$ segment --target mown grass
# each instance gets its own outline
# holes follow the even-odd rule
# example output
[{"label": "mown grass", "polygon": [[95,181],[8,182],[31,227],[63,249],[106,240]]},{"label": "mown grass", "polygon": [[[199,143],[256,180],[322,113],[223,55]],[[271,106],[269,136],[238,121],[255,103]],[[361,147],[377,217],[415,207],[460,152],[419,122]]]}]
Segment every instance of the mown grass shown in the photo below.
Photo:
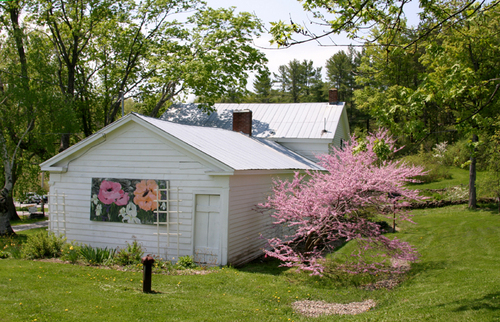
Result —
[{"label": "mown grass", "polygon": [[[414,211],[416,224],[400,224],[401,231],[395,235],[416,245],[422,256],[420,262],[413,265],[410,273],[405,281],[393,290],[365,291],[349,281],[315,277],[295,273],[291,270],[277,267],[277,262],[256,262],[239,269],[227,267],[206,275],[153,275],[152,294],[142,294],[142,273],[47,262],[7,259],[0,260],[0,321],[248,321],[496,321],[500,319],[500,216],[490,211],[470,211],[460,205],[438,209]],[[343,303],[373,299],[377,301],[377,307],[368,312],[354,316],[324,316],[317,318],[306,318],[293,312],[291,305],[294,301],[306,299]],[[21,240],[34,231],[27,231],[19,234]]]},{"label": "mown grass", "polygon": [[[463,169],[449,165],[448,170],[451,175],[451,179],[442,179],[438,181],[427,183],[408,184],[410,187],[421,190],[426,189],[443,189],[461,185],[467,187],[469,182],[469,169]],[[477,182],[484,180],[489,174],[487,171],[477,171]]]}]

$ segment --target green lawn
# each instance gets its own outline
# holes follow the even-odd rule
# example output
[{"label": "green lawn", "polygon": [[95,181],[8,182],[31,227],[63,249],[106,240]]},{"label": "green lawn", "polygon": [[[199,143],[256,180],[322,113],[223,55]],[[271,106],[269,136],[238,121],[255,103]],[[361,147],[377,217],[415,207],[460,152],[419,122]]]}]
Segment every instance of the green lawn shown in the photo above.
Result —
[{"label": "green lawn", "polygon": [[[169,275],[154,275],[152,287],[156,294],[142,294],[141,272],[127,272],[66,264],[10,259],[0,260],[0,321],[105,321],[354,321],[500,321],[500,216],[487,210],[469,212],[462,205],[439,209],[414,211],[416,224],[402,224],[398,237],[411,242],[422,253],[421,261],[413,266],[408,278],[398,287],[392,290],[365,291],[348,284],[328,279],[295,274],[290,270],[276,267],[276,263],[255,263],[239,269],[225,268],[206,275],[173,276]],[[293,312],[290,304],[299,299],[323,300],[329,302],[345,303],[370,299],[377,301],[377,307],[368,312],[354,316],[325,316],[318,318],[305,318]]]},{"label": "green lawn", "polygon": [[[449,166],[448,169],[451,175],[451,179],[443,179],[435,182],[418,184],[410,184],[410,186],[419,189],[441,189],[453,187],[462,185],[467,187],[469,182],[469,170]],[[477,171],[477,185],[490,174],[486,171]]]}]

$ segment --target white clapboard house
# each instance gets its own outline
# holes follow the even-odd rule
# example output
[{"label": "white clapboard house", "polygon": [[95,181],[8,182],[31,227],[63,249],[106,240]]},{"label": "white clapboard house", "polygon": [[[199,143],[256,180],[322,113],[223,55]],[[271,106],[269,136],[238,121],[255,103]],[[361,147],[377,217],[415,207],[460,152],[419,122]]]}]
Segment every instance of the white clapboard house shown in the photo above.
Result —
[{"label": "white clapboard house", "polygon": [[[271,191],[274,177],[291,178],[295,171],[324,170],[302,150],[294,152],[288,142],[281,143],[276,137],[284,138],[277,121],[270,121],[268,128],[276,134],[270,138],[248,134],[249,111],[234,111],[235,131],[222,128],[182,124],[143,116],[135,113],[129,114],[45,162],[41,164],[42,171],[50,173],[49,211],[50,217],[49,230],[57,234],[65,234],[68,239],[96,247],[125,247],[127,243],[139,242],[147,253],[174,260],[180,256],[193,255],[197,262],[215,265],[241,265],[261,255],[266,241],[259,236],[270,227],[270,216],[256,211],[255,206],[264,201]],[[332,134],[327,144],[340,144],[340,138],[348,139],[348,123],[339,120],[345,133],[339,138]],[[322,132],[337,133],[336,128],[324,128],[323,118],[329,117],[324,113],[316,118]],[[331,107],[341,109],[336,114],[341,120],[346,115],[342,105],[338,104]],[[304,138],[299,138],[297,145],[303,149]],[[286,121],[289,115],[281,115]],[[258,120],[259,125],[266,120]],[[315,132],[311,129],[304,132]]]}]

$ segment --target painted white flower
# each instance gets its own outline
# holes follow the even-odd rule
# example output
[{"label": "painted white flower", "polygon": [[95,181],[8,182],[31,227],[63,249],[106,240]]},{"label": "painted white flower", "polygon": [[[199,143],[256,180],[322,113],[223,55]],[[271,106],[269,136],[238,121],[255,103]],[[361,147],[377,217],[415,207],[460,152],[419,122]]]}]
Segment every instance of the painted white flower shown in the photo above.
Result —
[{"label": "painted white flower", "polygon": [[166,210],[166,203],[164,202],[163,204],[162,202],[160,207],[162,210]]},{"label": "painted white flower", "polygon": [[125,215],[122,211],[123,209],[124,208],[120,209],[120,215],[123,217],[122,222],[132,223],[137,224],[141,224],[141,222],[139,218],[137,218],[137,209],[136,205],[131,202],[127,205],[127,206],[125,210]]},{"label": "painted white flower", "polygon": [[134,203],[130,202],[127,206],[126,209],[126,213],[131,216],[136,217],[137,215],[137,207]]},{"label": "painted white flower", "polygon": [[120,207],[119,213],[118,215],[122,217],[124,217],[126,214],[126,209],[127,208],[123,207],[121,209]]},{"label": "painted white flower", "polygon": [[101,216],[102,212],[102,205],[100,204],[98,204],[95,211],[96,216]]},{"label": "painted white flower", "polygon": [[91,203],[92,202],[95,204],[93,205],[97,205],[99,201],[97,194],[94,194],[91,199]]}]

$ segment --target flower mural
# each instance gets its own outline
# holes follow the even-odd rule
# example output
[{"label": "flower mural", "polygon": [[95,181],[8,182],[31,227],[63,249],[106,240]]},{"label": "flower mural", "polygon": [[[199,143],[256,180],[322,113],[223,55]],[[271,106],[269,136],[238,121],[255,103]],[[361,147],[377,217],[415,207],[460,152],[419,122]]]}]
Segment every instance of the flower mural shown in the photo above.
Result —
[{"label": "flower mural", "polygon": [[128,201],[129,197],[127,194],[125,194],[120,183],[111,181],[103,180],[101,183],[98,198],[102,203],[106,204],[110,204],[114,203],[119,206],[126,205]]},{"label": "flower mural", "polygon": [[158,189],[158,186],[155,180],[143,180],[136,184],[136,189],[134,192],[135,197],[134,198],[134,203],[138,205],[142,209],[147,211],[157,209],[157,204],[156,200],[157,198],[156,193],[156,189]]},{"label": "flower mural", "polygon": [[[122,222],[133,223],[141,224],[141,220],[137,217],[137,208],[135,204],[131,202],[124,208],[120,209],[120,211],[119,216],[123,217]],[[124,210],[123,212],[121,211]]]},{"label": "flower mural", "polygon": [[[119,222],[133,224],[154,224],[157,220],[157,215],[155,212],[158,207],[157,198],[157,189],[165,189],[167,185],[165,180],[156,180],[126,179],[92,178],[92,185],[90,202],[91,208],[90,220],[95,221],[100,221]],[[160,195],[160,199],[164,200],[167,192],[163,191]],[[160,221],[164,221],[166,216],[163,213],[160,217]],[[165,203],[161,204],[163,210]]]}]

